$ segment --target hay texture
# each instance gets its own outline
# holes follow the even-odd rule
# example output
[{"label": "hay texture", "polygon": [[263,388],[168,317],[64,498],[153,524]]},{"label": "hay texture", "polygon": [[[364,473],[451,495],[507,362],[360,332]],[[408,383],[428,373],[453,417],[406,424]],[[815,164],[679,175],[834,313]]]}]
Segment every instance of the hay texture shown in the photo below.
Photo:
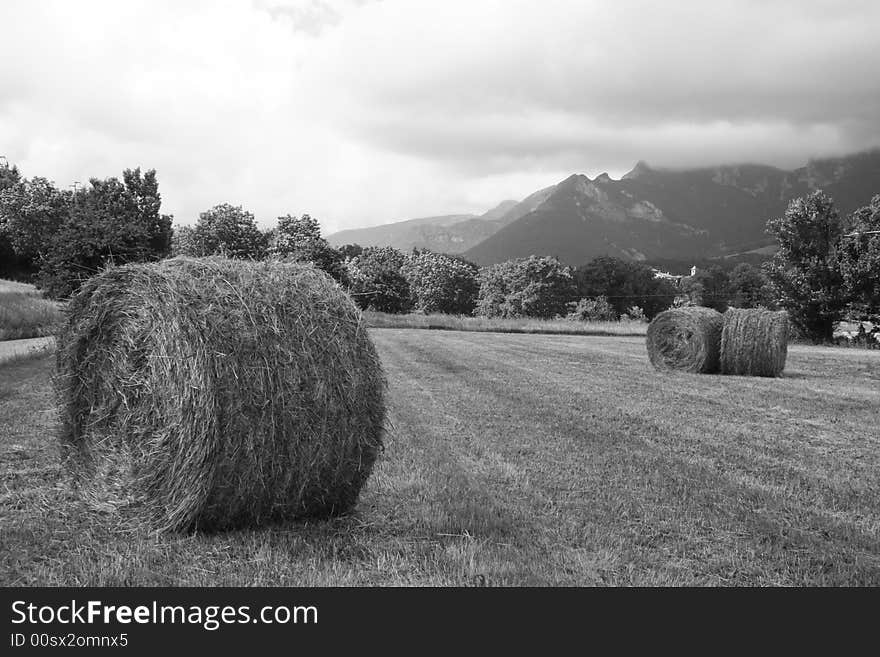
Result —
[{"label": "hay texture", "polygon": [[647,349],[650,360],[655,369],[662,371],[674,370],[703,373],[713,373],[718,371],[722,323],[722,315],[713,309],[694,306],[671,309],[658,314],[649,325],[647,332]]},{"label": "hay texture", "polygon": [[771,311],[756,309],[742,309],[730,308],[723,314],[723,327],[721,341],[721,373],[726,374],[773,377],[780,376],[785,366],[789,329],[788,314],[784,311]]},{"label": "hay texture", "polygon": [[352,508],[382,446],[385,381],[378,358],[356,307],[328,276],[310,265],[206,259],[181,259],[112,268],[89,280],[69,303],[67,322],[59,341],[57,383],[62,405],[62,452],[86,499],[160,531],[246,527],[301,517],[335,515]]}]

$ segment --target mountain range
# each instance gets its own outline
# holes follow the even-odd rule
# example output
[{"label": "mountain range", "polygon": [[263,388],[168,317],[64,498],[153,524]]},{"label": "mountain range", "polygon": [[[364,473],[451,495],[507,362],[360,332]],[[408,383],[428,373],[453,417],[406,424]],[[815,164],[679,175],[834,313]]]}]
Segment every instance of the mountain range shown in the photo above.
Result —
[{"label": "mountain range", "polygon": [[507,200],[482,215],[450,215],[415,219],[367,228],[341,231],[327,237],[335,246],[354,242],[364,246],[393,246],[405,251],[415,247],[461,255],[481,265],[529,255],[552,255],[569,264],[579,265],[601,254],[636,260],[718,257],[764,249],[773,243],[765,231],[767,219],[783,214],[790,200],[820,188],[832,197],[840,213],[848,213],[869,202],[873,195],[880,193],[880,149],[842,157],[812,160],[802,167],[790,171],[759,164],[731,165],[684,170],[653,168],[643,161],[617,181],[604,173],[593,179],[577,173],[556,184],[533,193],[519,202]]}]

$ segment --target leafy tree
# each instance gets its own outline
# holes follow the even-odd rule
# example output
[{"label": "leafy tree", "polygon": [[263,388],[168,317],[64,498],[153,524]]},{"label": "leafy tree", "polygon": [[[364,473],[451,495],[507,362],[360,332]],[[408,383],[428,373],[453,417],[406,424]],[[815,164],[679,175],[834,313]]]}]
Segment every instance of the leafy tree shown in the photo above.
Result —
[{"label": "leafy tree", "polygon": [[73,194],[67,206],[67,212],[45,243],[39,255],[40,269],[37,281],[49,297],[60,298],[73,293],[83,281],[107,265],[156,260],[168,256],[171,246],[171,217],[160,213],[161,201],[154,169],[142,175],[140,169],[125,170],[122,182],[116,178],[90,179],[90,186]]},{"label": "leafy tree", "polygon": [[360,254],[346,260],[346,264],[352,296],[360,308],[389,313],[399,313],[408,311],[411,307],[410,286],[401,271],[407,259],[406,255],[392,247],[370,247],[363,250]]},{"label": "leafy tree", "polygon": [[313,251],[322,247],[327,242],[322,238],[319,224],[316,219],[307,214],[297,217],[289,214],[278,218],[277,226],[273,242],[270,247],[270,252],[274,255],[282,257],[291,256],[298,256],[302,253],[308,255]]},{"label": "leafy tree", "polygon": [[171,248],[171,256],[189,255],[192,256],[195,252],[195,247],[193,243],[195,230],[193,226],[183,225],[173,229]]},{"label": "leafy tree", "polygon": [[568,304],[570,310],[566,319],[580,321],[616,321],[618,318],[618,314],[606,297],[601,296],[594,298],[583,298],[576,302],[572,302]]},{"label": "leafy tree", "polygon": [[803,335],[816,342],[831,341],[835,324],[840,318],[847,303],[845,284],[838,262],[838,251],[843,230],[843,223],[830,198],[819,190],[805,197],[792,200],[783,216],[768,221],[768,231],[779,241],[779,248],[771,260],[764,264],[766,274],[777,291],[781,305],[788,310],[793,323]]},{"label": "leafy tree", "polygon": [[688,305],[697,306],[703,305],[704,301],[704,288],[702,282],[695,277],[683,277],[680,282],[681,295],[687,298]]},{"label": "leafy tree", "polygon": [[224,203],[215,206],[207,211],[201,213],[186,244],[180,243],[187,248],[180,254],[198,257],[213,255],[223,255],[234,258],[260,259],[265,256],[267,247],[265,236],[257,225],[253,214],[240,207]]},{"label": "leafy tree", "polygon": [[142,174],[140,169],[124,170],[123,178],[91,179],[90,186],[75,193],[58,190],[52,182],[40,177],[15,182],[0,193],[0,220],[16,254],[32,261],[38,270],[36,281],[49,297],[62,298],[74,292],[81,282],[108,264],[144,261],[164,257],[169,252],[171,235],[171,218],[160,213],[161,201],[154,169]]},{"label": "leafy tree", "polygon": [[655,277],[652,269],[644,264],[626,261],[608,256],[599,256],[576,270],[575,275],[580,296],[588,298],[606,296],[618,315],[625,313],[629,307],[636,305],[640,306],[648,319],[652,319],[656,314],[670,306],[679,292],[673,284],[666,280]]},{"label": "leafy tree", "polygon": [[318,222],[307,213],[299,217],[288,215],[279,218],[268,252],[275,257],[291,259],[301,262],[310,262],[330,275],[341,284],[348,284],[347,275],[342,254],[331,246],[322,236]]},{"label": "leafy tree", "polygon": [[478,270],[477,266],[463,259],[425,250],[415,251],[409,255],[401,270],[410,287],[413,304],[416,309],[426,313],[471,314],[475,307],[478,287],[477,274]]},{"label": "leafy tree", "polygon": [[839,262],[844,281],[854,314],[861,319],[871,320],[880,324],[880,195],[875,195],[869,204],[855,211],[847,221],[839,252]]},{"label": "leafy tree", "polygon": [[158,190],[158,182],[155,169],[148,170],[142,174],[140,168],[123,170],[123,180],[127,196],[133,200],[136,210],[133,216],[137,218],[137,224],[142,227],[149,242],[147,252],[151,254],[168,255],[173,232],[171,225],[172,217],[161,213],[161,197]]},{"label": "leafy tree", "polygon": [[56,233],[69,214],[73,194],[68,191],[62,191],[55,187],[54,183],[44,178],[35,177],[31,179],[17,180],[0,192],[0,220],[15,252],[21,257],[36,260],[47,251]]},{"label": "leafy tree", "polygon": [[711,308],[723,312],[728,308],[729,283],[728,272],[716,265],[703,269],[698,269],[695,275],[682,280],[682,290],[690,294],[695,304]]},{"label": "leafy tree", "polygon": [[10,166],[6,161],[0,166],[0,191],[1,191],[19,182],[21,178],[18,168],[14,165]]},{"label": "leafy tree", "polygon": [[632,306],[626,310],[628,311],[622,315],[619,319],[643,322],[647,321],[647,319],[643,309],[639,306]]},{"label": "leafy tree", "polygon": [[728,281],[729,305],[739,308],[772,308],[775,304],[772,286],[767,278],[760,269],[748,263],[740,263],[731,271]]},{"label": "leafy tree", "polygon": [[361,254],[365,249],[358,244],[347,244],[342,246],[337,249],[342,257],[345,259],[352,258]]},{"label": "leafy tree", "polygon": [[477,305],[477,313],[485,316],[516,317],[553,317],[566,314],[568,305],[576,296],[576,286],[571,268],[550,257],[532,256],[528,258],[511,260],[483,269],[480,273],[480,288]]},{"label": "leafy tree", "polygon": [[0,277],[13,278],[28,273],[32,265],[32,258],[25,257],[17,253],[14,248],[7,227],[6,215],[3,209],[2,200],[4,191],[19,184],[21,177],[17,167],[4,162],[0,167]]}]

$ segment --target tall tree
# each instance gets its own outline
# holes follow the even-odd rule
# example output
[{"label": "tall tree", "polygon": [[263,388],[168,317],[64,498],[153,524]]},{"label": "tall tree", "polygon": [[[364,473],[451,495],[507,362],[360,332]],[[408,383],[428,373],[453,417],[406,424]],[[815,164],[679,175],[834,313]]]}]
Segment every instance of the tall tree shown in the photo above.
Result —
[{"label": "tall tree", "polygon": [[2,195],[5,190],[15,186],[20,182],[21,176],[16,166],[10,166],[5,160],[0,166],[0,276],[10,278],[19,275],[30,268],[33,259],[24,257],[17,253],[14,247],[8,229],[8,223],[3,208]]},{"label": "tall tree", "polygon": [[644,264],[626,261],[608,256],[600,256],[578,268],[575,274],[579,290],[579,296],[586,298],[606,297],[619,315],[626,313],[630,307],[640,306],[649,320],[672,304],[678,291],[672,284],[663,279],[656,278],[652,269]]},{"label": "tall tree", "polygon": [[217,205],[206,211],[201,213],[191,233],[187,235],[188,240],[179,242],[180,247],[185,250],[181,254],[199,257],[214,255],[223,255],[234,258],[259,259],[265,256],[267,247],[264,235],[259,228],[252,214],[241,207],[225,203]]},{"label": "tall tree", "polygon": [[697,304],[723,312],[727,309],[729,301],[728,294],[729,277],[727,271],[715,264],[703,269],[698,269],[694,275],[682,280],[684,292],[688,292],[688,286],[696,287],[699,300],[693,299]]},{"label": "tall tree", "polygon": [[768,279],[759,268],[747,263],[739,263],[734,267],[729,276],[728,288],[729,304],[738,308],[756,308],[761,307],[770,308],[774,306],[773,290]]},{"label": "tall tree", "polygon": [[69,214],[72,197],[71,192],[59,190],[51,181],[41,177],[19,180],[0,191],[0,222],[18,256],[35,260],[49,248],[55,234]]},{"label": "tall tree", "polygon": [[401,270],[410,287],[413,304],[416,309],[426,313],[471,314],[475,307],[478,288],[477,274],[478,270],[477,266],[463,259],[425,250],[411,253]]},{"label": "tall tree", "polygon": [[781,305],[789,311],[792,321],[805,336],[816,342],[831,341],[835,325],[847,304],[846,291],[838,260],[838,252],[843,231],[843,223],[830,198],[819,190],[805,197],[792,200],[783,216],[768,221],[768,232],[778,240],[779,248],[773,258],[764,265],[766,273],[778,293]]},{"label": "tall tree", "polygon": [[861,319],[870,319],[876,323],[880,321],[880,195],[875,195],[869,204],[855,211],[846,222],[845,233],[841,240],[839,258],[841,270],[854,313]]},{"label": "tall tree", "polygon": [[154,169],[142,175],[139,169],[123,171],[123,181],[113,177],[102,180],[93,178],[88,186],[72,195],[68,201],[66,214],[48,239],[40,256],[38,283],[50,297],[60,298],[73,293],[82,282],[108,265],[159,260],[170,253],[172,232],[172,217],[160,213],[161,201]]},{"label": "tall tree", "polygon": [[60,298],[74,292],[81,282],[108,264],[119,264],[159,259],[169,254],[171,239],[171,217],[160,213],[161,202],[155,170],[144,173],[139,169],[125,169],[122,182],[118,178],[91,179],[89,186],[75,193],[60,190],[46,178],[17,179],[0,192],[0,223],[17,256],[29,259],[37,269],[36,283],[51,297]]},{"label": "tall tree", "polygon": [[171,242],[173,234],[172,223],[172,217],[161,213],[161,197],[158,190],[158,182],[155,169],[148,170],[142,175],[140,168],[126,169],[123,173],[123,179],[126,191],[132,198],[137,209],[139,222],[149,240],[148,251],[153,254],[167,255],[170,251]]},{"label": "tall tree", "polygon": [[279,217],[269,250],[270,254],[277,257],[291,259],[302,262],[310,262],[330,275],[341,284],[348,284],[347,273],[343,263],[344,258],[340,252],[330,246],[322,236],[318,221],[306,213],[299,217],[288,215]]},{"label": "tall tree", "polygon": [[367,247],[360,254],[346,260],[346,264],[352,297],[361,308],[390,313],[398,313],[405,312],[411,308],[411,303],[409,283],[400,271],[406,261],[406,255],[393,247]]},{"label": "tall tree", "polygon": [[549,318],[566,314],[568,305],[577,297],[577,288],[571,268],[550,257],[532,256],[528,258],[510,260],[480,271],[480,287],[477,305],[478,314],[489,316],[516,317],[536,317]]}]

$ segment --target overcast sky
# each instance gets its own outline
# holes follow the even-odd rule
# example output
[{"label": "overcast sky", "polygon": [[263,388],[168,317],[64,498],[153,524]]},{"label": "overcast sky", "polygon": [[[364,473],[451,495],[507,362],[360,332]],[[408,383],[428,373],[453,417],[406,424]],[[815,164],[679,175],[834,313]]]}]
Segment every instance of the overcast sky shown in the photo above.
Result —
[{"label": "overcast sky", "polygon": [[267,227],[279,214],[308,212],[320,220],[326,232],[420,216],[483,211],[507,198],[517,199],[575,173],[622,175],[640,158],[659,166],[690,166],[746,161],[796,167],[811,156],[841,154],[880,145],[880,2],[835,0],[647,2],[417,0],[87,1],[0,0],[0,151],[27,176],[43,175],[64,186],[93,177],[120,176],[124,167],[156,168],[165,211],[175,214],[175,223],[193,223],[200,212],[222,201],[245,206]]}]

